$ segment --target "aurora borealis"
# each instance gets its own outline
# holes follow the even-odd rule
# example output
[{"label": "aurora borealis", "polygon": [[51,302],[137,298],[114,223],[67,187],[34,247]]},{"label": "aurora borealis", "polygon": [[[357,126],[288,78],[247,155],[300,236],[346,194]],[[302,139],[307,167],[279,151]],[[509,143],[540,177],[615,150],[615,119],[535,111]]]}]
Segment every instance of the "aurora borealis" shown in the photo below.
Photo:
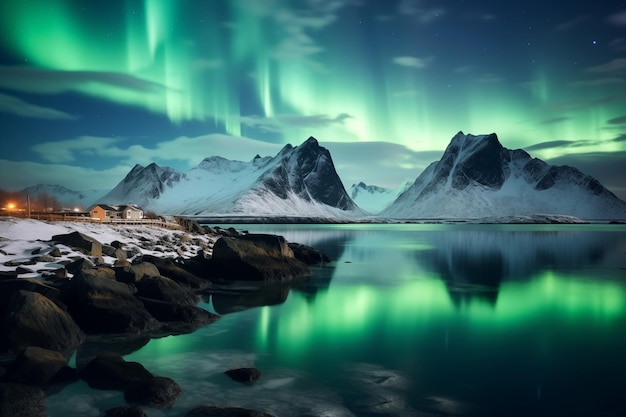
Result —
[{"label": "aurora borealis", "polygon": [[249,161],[255,154],[274,155],[285,143],[299,144],[312,135],[330,150],[346,187],[357,181],[392,187],[407,179],[414,179],[428,163],[436,160],[457,130],[476,134],[496,132],[506,148],[521,148],[552,163],[573,165],[594,176],[621,198],[626,198],[626,179],[622,173],[626,156],[626,4],[622,1],[530,1],[513,3],[497,1],[373,0],[114,0],[100,3],[71,0],[2,0],[0,10],[0,188],[15,190],[38,183],[58,183],[77,190],[113,187],[135,163],[155,162],[186,171],[206,157],[214,155]]}]

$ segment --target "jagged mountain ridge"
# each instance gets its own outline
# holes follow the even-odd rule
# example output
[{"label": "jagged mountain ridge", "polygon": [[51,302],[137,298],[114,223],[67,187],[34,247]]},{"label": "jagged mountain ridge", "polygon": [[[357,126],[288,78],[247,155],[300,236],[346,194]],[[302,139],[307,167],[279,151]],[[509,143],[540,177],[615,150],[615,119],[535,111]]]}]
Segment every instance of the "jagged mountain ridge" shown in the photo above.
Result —
[{"label": "jagged mountain ridge", "polygon": [[520,149],[512,150],[503,147],[495,133],[487,135],[469,135],[459,132],[452,139],[440,160],[429,165],[416,180],[412,186],[403,193],[379,215],[390,218],[473,218],[491,216],[530,215],[538,213],[551,214],[565,214],[587,219],[626,219],[626,203],[618,198],[593,178],[570,166],[552,166]]},{"label": "jagged mountain ridge", "polygon": [[412,185],[412,181],[406,181],[394,188],[389,188],[372,185],[368,185],[363,182],[351,185],[349,194],[353,201],[361,208],[373,214],[377,214],[390,205],[400,194],[408,189]]},{"label": "jagged mountain ridge", "polygon": [[315,138],[311,137],[299,146],[286,145],[275,157],[263,157],[257,156],[248,162],[234,161],[215,156],[206,158],[196,167],[184,173],[152,164],[145,168],[137,166],[108,194],[99,200],[112,204],[132,202],[142,205],[144,209],[164,214],[173,214],[193,216],[228,215],[291,216],[313,216],[332,217],[363,213],[349,197],[338,176],[328,150],[320,146]]}]

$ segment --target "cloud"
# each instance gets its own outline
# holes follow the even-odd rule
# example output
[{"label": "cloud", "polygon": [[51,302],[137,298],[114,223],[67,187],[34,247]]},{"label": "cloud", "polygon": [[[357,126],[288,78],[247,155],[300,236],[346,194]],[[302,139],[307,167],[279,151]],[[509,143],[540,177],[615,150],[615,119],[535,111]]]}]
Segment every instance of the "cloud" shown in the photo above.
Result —
[{"label": "cloud", "polygon": [[626,115],[618,117],[614,118],[613,118],[607,121],[608,124],[626,124]]},{"label": "cloud", "polygon": [[60,120],[76,120],[77,117],[58,110],[46,107],[35,105],[22,100],[16,97],[0,93],[0,112],[4,112],[24,117],[41,119]]},{"label": "cloud", "polygon": [[575,142],[566,140],[557,140],[555,141],[550,141],[538,143],[533,145],[524,147],[524,150],[529,151],[533,151],[549,149],[562,148],[571,146]]},{"label": "cloud", "polygon": [[445,15],[446,11],[444,8],[425,7],[422,0],[401,0],[398,4],[397,11],[402,15],[414,18],[420,23],[425,24],[429,23]]},{"label": "cloud", "polygon": [[33,146],[32,150],[36,153],[43,159],[53,163],[65,163],[76,162],[83,157],[119,157],[124,155],[124,151],[116,146],[122,139],[116,138],[86,136],[82,136],[74,139],[58,141],[44,142]]},{"label": "cloud", "polygon": [[618,26],[626,26],[626,11],[622,11],[615,13],[607,17],[607,21],[612,24]]},{"label": "cloud", "polygon": [[157,93],[167,89],[163,85],[122,73],[95,71],[60,71],[28,67],[18,67],[0,66],[0,87],[13,90],[28,92],[54,94],[79,89],[91,83],[106,85],[142,93]]},{"label": "cloud", "polygon": [[422,69],[426,67],[433,58],[421,58],[409,56],[399,56],[393,58],[393,62],[398,65],[402,66],[407,67]]},{"label": "cloud", "polygon": [[605,77],[591,80],[585,80],[577,81],[570,83],[571,86],[576,87],[600,87],[610,85],[618,85],[626,83],[623,78],[615,77]]},{"label": "cloud", "polygon": [[146,165],[153,162],[175,164],[174,169],[186,170],[198,164],[203,158],[213,156],[221,156],[229,159],[250,160],[258,153],[272,156],[278,152],[282,146],[246,138],[221,134],[210,134],[196,137],[188,137],[184,136],[169,140],[159,142],[150,148],[136,144],[128,146],[129,139],[85,136],[68,140],[47,142],[33,146],[33,150],[43,159],[56,164],[85,164],[84,159],[96,157],[116,159],[125,165],[132,166],[139,164]]},{"label": "cloud", "polygon": [[613,50],[620,51],[626,51],[626,39],[621,37],[619,38],[614,39],[610,42],[609,43],[609,48],[610,46]]},{"label": "cloud", "polygon": [[284,133],[287,128],[322,128],[339,124],[343,124],[345,120],[352,118],[350,114],[342,113],[334,117],[324,114],[306,116],[294,115],[278,115],[274,117],[248,116],[243,116],[238,120],[243,124],[250,127],[259,129],[265,132]]},{"label": "cloud", "polygon": [[571,120],[571,118],[566,116],[562,116],[560,117],[556,117],[549,119],[544,120],[538,123],[540,125],[550,125],[560,123],[569,120]]},{"label": "cloud", "polygon": [[619,72],[626,71],[626,58],[617,58],[607,63],[596,66],[590,67],[586,69],[587,72],[596,73],[602,73],[600,74]]}]

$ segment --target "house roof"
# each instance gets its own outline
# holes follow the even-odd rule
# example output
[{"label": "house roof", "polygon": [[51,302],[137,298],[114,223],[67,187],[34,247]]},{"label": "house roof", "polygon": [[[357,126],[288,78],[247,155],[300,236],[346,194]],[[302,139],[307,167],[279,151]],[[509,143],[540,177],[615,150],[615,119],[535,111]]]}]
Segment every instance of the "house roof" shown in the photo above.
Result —
[{"label": "house roof", "polygon": [[92,205],[88,210],[88,211],[92,211],[95,207],[100,207],[105,210],[110,211],[122,211],[128,209],[130,209],[136,211],[143,211],[142,208],[135,204],[112,205],[110,204],[99,203],[99,204]]}]

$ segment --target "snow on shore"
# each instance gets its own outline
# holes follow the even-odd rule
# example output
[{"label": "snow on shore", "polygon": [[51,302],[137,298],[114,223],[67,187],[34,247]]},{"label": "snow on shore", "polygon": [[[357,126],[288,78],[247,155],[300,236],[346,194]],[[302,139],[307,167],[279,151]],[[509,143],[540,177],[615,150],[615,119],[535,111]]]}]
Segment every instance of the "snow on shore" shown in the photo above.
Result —
[{"label": "snow on shore", "polygon": [[[15,271],[16,265],[24,261],[23,268],[30,271],[19,275],[20,278],[41,278],[41,271],[50,271],[64,267],[62,262],[86,256],[63,245],[57,245],[63,254],[53,262],[45,261],[37,261],[33,264],[27,263],[38,255],[45,255],[55,246],[51,241],[53,235],[79,232],[95,239],[103,244],[110,244],[114,241],[122,242],[126,248],[130,248],[139,254],[149,254],[162,257],[178,257],[191,258],[201,250],[209,253],[218,236],[192,234],[179,230],[170,230],[158,227],[143,225],[117,225],[82,222],[53,222],[7,217],[0,217],[0,271]],[[104,262],[111,265],[115,262],[115,258],[103,256]]]}]

